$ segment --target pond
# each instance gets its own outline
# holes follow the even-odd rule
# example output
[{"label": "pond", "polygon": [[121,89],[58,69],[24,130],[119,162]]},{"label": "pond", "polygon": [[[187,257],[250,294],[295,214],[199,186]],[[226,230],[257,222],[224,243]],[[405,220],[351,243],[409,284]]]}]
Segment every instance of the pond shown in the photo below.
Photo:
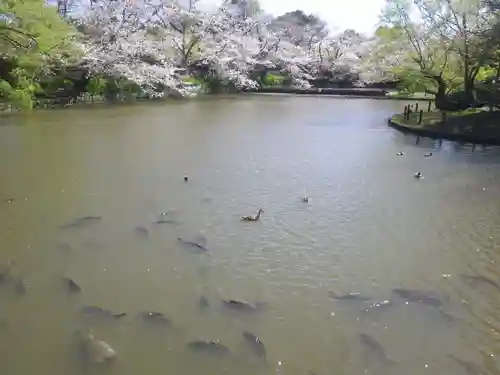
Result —
[{"label": "pond", "polygon": [[[44,111],[0,120],[0,263],[11,271],[0,279],[0,373],[4,375],[135,374],[314,374],[466,374],[477,370],[469,361],[496,375],[499,335],[500,150],[420,140],[388,128],[386,117],[401,110],[406,102],[324,97],[250,95],[186,101]],[[117,352],[113,363],[88,365],[78,354],[74,331],[90,329]],[[194,340],[217,340],[229,349],[230,354],[215,346],[187,345]],[[262,347],[242,335],[245,330],[259,337],[266,350],[266,361],[262,358]],[[264,210],[259,222],[240,221],[242,215],[255,215],[260,207]],[[170,321],[145,319],[143,312],[160,312]],[[83,314],[83,306],[101,306],[101,314]],[[225,303],[224,299],[248,301],[248,305]],[[82,289],[70,288],[66,278],[71,278]],[[203,245],[192,247],[177,238]],[[412,177],[419,170],[425,178]]]}]

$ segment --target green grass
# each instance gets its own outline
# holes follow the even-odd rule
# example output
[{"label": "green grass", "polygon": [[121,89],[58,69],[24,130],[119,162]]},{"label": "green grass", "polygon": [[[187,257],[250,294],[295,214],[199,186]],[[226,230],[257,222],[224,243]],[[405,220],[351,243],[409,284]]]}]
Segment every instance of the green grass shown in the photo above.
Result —
[{"label": "green grass", "polygon": [[[434,111],[428,112],[424,110],[422,118],[422,122],[423,123],[419,124],[419,113],[412,113],[408,120],[404,119],[404,114],[399,114],[392,116],[392,120],[399,124],[406,125],[414,127],[428,127],[439,124],[443,120],[443,115],[441,111]],[[454,112],[446,112],[446,118],[449,119],[456,117],[464,117],[472,115],[483,112],[482,110],[478,109],[471,108],[466,110]]]}]

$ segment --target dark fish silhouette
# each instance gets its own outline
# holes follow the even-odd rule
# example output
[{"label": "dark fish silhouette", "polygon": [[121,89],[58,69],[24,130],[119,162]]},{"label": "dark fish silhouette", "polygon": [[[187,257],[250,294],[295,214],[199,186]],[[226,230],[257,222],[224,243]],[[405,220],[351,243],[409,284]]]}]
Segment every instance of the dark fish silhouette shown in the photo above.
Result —
[{"label": "dark fish silhouette", "polygon": [[126,316],[127,314],[123,312],[116,313],[106,309],[96,306],[85,306],[81,308],[80,307],[80,312],[88,316],[93,316],[107,318],[120,318]]},{"label": "dark fish silhouette", "polygon": [[346,300],[361,301],[365,301],[369,300],[369,298],[361,295],[360,293],[351,293],[343,295],[338,295],[335,293],[331,291],[329,291],[329,294],[332,298],[340,300]]},{"label": "dark fish silhouette", "polygon": [[65,243],[60,243],[62,244],[58,244],[57,247],[60,251],[66,252],[70,252],[74,249],[69,244]]},{"label": "dark fish silhouette", "polygon": [[243,337],[250,347],[259,358],[266,360],[266,350],[264,345],[258,337],[250,332],[246,331],[243,332]]},{"label": "dark fish silhouette", "polygon": [[13,285],[14,287],[14,291],[19,295],[23,295],[27,293],[27,287],[23,280],[20,278],[16,280]]},{"label": "dark fish silhouette", "polygon": [[141,226],[136,226],[135,229],[134,228],[136,234],[141,237],[149,237],[149,233],[150,234],[148,229]]},{"label": "dark fish silhouette", "polygon": [[9,280],[10,276],[10,266],[1,266],[0,269],[0,285],[7,282]]},{"label": "dark fish silhouette", "polygon": [[13,263],[12,259],[6,262],[7,263],[0,264],[0,285],[5,283],[8,282],[12,275],[11,270]]},{"label": "dark fish silhouette", "polygon": [[208,252],[208,248],[204,245],[197,242],[183,240],[182,238],[177,238],[178,241],[187,246],[198,251],[204,252]]},{"label": "dark fish silhouette", "polygon": [[63,283],[64,283],[68,291],[72,293],[78,293],[82,291],[81,287],[73,280],[71,278],[65,277],[63,279]]},{"label": "dark fish silhouette", "polygon": [[176,220],[170,219],[160,219],[156,221],[155,220],[155,224],[175,224],[179,225],[182,224],[182,223]]},{"label": "dark fish silhouette", "polygon": [[219,341],[205,340],[197,340],[188,343],[187,345],[189,349],[202,353],[213,355],[219,357],[226,357],[230,355],[230,350],[226,346],[222,345]]},{"label": "dark fish silhouette", "polygon": [[478,276],[461,274],[460,277],[464,282],[472,286],[481,285],[488,285],[500,290],[500,285],[496,282],[484,276]]},{"label": "dark fish silhouette", "polygon": [[231,299],[227,300],[223,300],[222,302],[224,306],[232,310],[246,312],[253,312],[258,311],[260,307],[261,307],[265,304],[263,303],[253,303],[241,300],[238,300]]},{"label": "dark fish silhouette", "polygon": [[82,217],[75,219],[69,223],[62,225],[61,228],[77,228],[82,227],[101,220],[103,216],[84,216],[86,217]]},{"label": "dark fish silhouette", "polygon": [[165,326],[169,326],[171,325],[170,320],[161,313],[159,312],[143,312],[142,311],[141,316],[143,320],[144,321],[148,323],[153,323]]},{"label": "dark fish silhouette", "polygon": [[464,368],[466,373],[469,375],[489,375],[490,373],[482,368],[474,362],[457,358],[452,355],[448,356],[455,361],[460,365],[460,366]]},{"label": "dark fish silhouette", "polygon": [[384,365],[393,365],[396,363],[388,358],[382,345],[376,340],[369,335],[364,333],[360,333],[359,336],[362,345],[369,353],[373,355],[375,359]]},{"label": "dark fish silhouette", "polygon": [[434,307],[440,307],[444,304],[438,297],[434,296],[430,293],[418,290],[407,289],[403,289],[397,288],[399,289],[393,289],[392,292],[402,298],[406,300],[407,302],[418,303]]},{"label": "dark fish silhouette", "polygon": [[204,296],[200,296],[198,305],[199,305],[200,308],[207,308],[209,307],[209,303],[208,299]]}]

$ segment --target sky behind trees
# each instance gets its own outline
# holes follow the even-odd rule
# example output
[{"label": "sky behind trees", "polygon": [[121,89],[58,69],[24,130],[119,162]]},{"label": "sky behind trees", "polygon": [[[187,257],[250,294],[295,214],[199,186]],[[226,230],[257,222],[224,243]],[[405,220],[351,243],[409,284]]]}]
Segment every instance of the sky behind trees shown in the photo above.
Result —
[{"label": "sky behind trees", "polygon": [[[372,33],[376,27],[381,9],[384,4],[384,0],[358,0],[355,2],[343,0],[259,0],[261,6],[265,12],[277,16],[290,11],[300,9],[307,13],[312,13],[318,16],[327,22],[332,30],[354,29],[359,32],[364,33]],[[220,0],[201,0],[202,4],[207,6],[220,4]]]},{"label": "sky behind trees", "polygon": [[[370,34],[375,30],[380,12],[385,0],[358,0],[355,2],[343,0],[258,0],[264,11],[274,16],[278,16],[284,13],[300,9],[308,14],[313,13],[328,23],[329,27],[332,31],[339,31],[347,29],[353,29],[361,33]],[[200,0],[200,5],[207,8],[219,5],[222,0]],[[56,5],[58,0],[45,0],[50,4]]]}]

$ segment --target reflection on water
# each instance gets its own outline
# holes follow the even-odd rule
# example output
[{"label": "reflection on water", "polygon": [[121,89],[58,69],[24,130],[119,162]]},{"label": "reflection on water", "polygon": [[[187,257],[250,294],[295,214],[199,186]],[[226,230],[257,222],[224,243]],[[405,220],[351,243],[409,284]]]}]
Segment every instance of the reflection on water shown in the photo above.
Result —
[{"label": "reflection on water", "polygon": [[[190,374],[266,374],[278,371],[287,374],[384,374],[443,374],[500,373],[498,364],[499,248],[500,150],[439,142],[403,135],[387,127],[386,118],[406,103],[326,98],[249,96],[192,102],[41,112],[11,119],[0,130],[0,342],[0,374],[127,374],[168,372]],[[76,357],[75,332],[91,328],[97,339],[107,342],[118,357],[108,366],[89,366]],[[261,206],[265,210],[258,222],[240,222],[243,215],[254,215]],[[412,177],[418,170],[426,177],[421,181]]]}]

